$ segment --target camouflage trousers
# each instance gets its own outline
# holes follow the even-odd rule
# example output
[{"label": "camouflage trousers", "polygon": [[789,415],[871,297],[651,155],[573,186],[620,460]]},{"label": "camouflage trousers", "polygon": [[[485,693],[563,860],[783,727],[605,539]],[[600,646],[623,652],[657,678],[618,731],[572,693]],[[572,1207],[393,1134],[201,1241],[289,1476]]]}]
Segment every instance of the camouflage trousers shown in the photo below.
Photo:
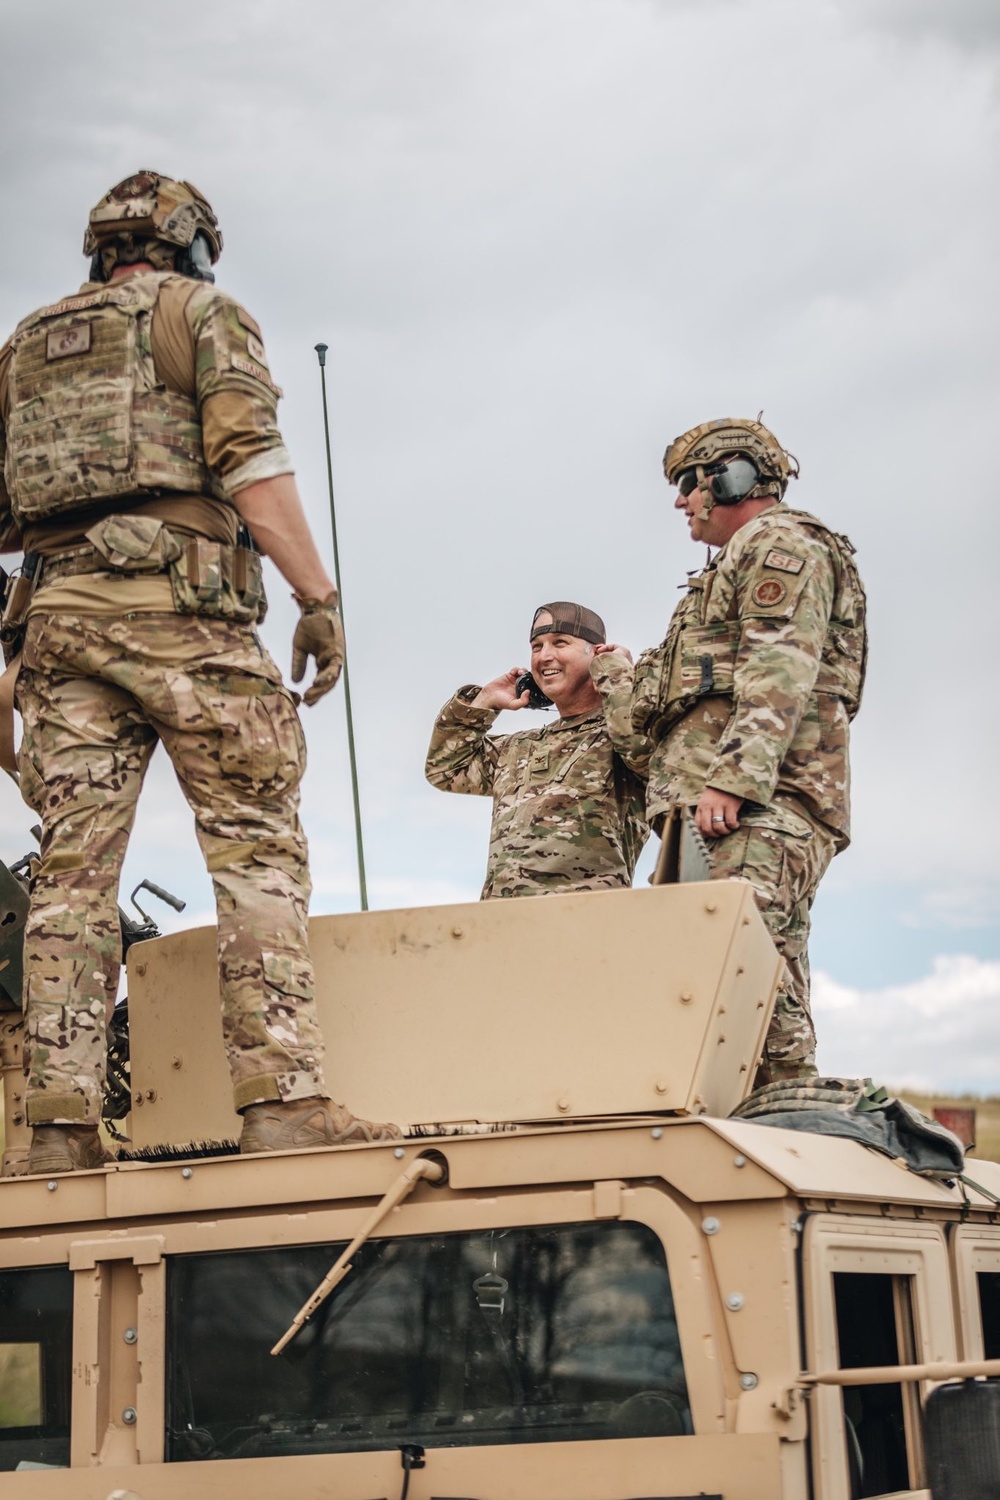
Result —
[{"label": "camouflage trousers", "polygon": [[28,1123],[94,1123],[100,1118],[105,1067],[105,1022],[116,996],[121,958],[117,897],[119,876],[144,776],[157,741],[163,742],[195,818],[197,837],[215,888],[223,1033],[238,1111],[257,1101],[325,1096],[322,1040],[314,1005],[314,977],[307,941],[308,851],[296,813],[305,746],[294,703],[251,628],[204,617],[137,613],[121,617],[37,616],[28,625],[16,698],[25,724],[20,760],[22,795],[42,816],[43,832],[24,944]]},{"label": "camouflage trousers", "polygon": [[709,843],[712,879],[744,878],[751,883],[761,917],[786,964],[754,1087],[785,1079],[816,1075],[816,1037],[810,1009],[810,981],[807,945],[811,922],[811,908],[818,885],[835,852],[834,838],[815,822],[784,804],[741,813],[739,829]]}]

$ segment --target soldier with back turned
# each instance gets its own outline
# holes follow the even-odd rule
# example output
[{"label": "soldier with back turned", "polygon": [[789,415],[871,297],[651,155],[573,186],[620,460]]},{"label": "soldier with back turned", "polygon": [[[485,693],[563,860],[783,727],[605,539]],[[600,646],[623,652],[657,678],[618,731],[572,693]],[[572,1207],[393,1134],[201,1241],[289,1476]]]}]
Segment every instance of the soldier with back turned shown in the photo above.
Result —
[{"label": "soldier with back turned", "polygon": [[42,841],[24,943],[30,1151],[27,1170],[39,1174],[99,1166],[106,1156],[98,1134],[105,1064],[105,1020],[116,994],[120,961],[117,884],[143,778],[157,742],[164,743],[191,809],[217,899],[223,1028],[244,1152],[385,1138],[396,1129],[359,1120],[328,1097],[307,937],[308,863],[297,810],[305,747],[295,702],[253,628],[265,610],[259,553],[267,553],[292,588],[301,612],[293,643],[293,676],[300,681],[312,656],[319,670],[304,699],[310,705],[335,686],[344,655],[336,592],[313,542],[275,417],[278,397],[259,326],[244,308],[212,285],[223,239],[213,210],[192,184],[141,171],[112,188],[91,213],[84,249],[91,258],[90,280],[77,292],[26,317],[0,353],[0,552],[25,551],[23,578],[9,591],[3,629],[12,651],[23,644],[16,699],[25,724],[20,763],[23,794],[42,813]]}]

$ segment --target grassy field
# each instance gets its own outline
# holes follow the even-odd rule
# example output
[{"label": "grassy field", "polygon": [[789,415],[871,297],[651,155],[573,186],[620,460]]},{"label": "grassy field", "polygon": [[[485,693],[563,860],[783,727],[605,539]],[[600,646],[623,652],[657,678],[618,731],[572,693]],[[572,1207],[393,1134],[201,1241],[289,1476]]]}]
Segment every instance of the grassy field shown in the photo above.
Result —
[{"label": "grassy field", "polygon": [[968,1095],[954,1096],[931,1094],[920,1094],[902,1090],[899,1095],[927,1115],[932,1115],[935,1107],[961,1107],[974,1109],[976,1113],[975,1144],[971,1153],[976,1157],[1000,1162],[1000,1096],[983,1096]]}]

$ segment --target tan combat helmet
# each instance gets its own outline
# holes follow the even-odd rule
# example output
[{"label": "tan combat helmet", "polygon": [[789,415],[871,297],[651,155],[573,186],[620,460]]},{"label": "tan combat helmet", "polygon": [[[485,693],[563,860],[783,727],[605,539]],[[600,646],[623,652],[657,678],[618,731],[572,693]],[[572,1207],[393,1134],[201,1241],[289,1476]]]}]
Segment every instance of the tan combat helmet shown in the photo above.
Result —
[{"label": "tan combat helmet", "polygon": [[98,280],[106,280],[115,264],[147,259],[160,270],[174,270],[201,280],[214,281],[210,267],[218,260],[224,244],[216,215],[205,197],[189,182],[174,180],[151,171],[139,171],[112,187],[90,213],[82,250],[92,257],[92,276]]},{"label": "tan combat helmet", "polygon": [[[744,455],[752,461],[760,476],[760,482],[738,498],[761,498],[771,495],[780,501],[790,478],[799,476],[798,460],[782,446],[772,432],[758,420],[722,418],[700,424],[674,439],[667,448],[663,461],[664,473],[671,484],[676,483],[680,474],[687,469],[699,470],[698,481],[704,490],[703,472],[729,458]],[[712,503],[722,498],[717,494]],[[706,498],[711,498],[706,489]]]}]

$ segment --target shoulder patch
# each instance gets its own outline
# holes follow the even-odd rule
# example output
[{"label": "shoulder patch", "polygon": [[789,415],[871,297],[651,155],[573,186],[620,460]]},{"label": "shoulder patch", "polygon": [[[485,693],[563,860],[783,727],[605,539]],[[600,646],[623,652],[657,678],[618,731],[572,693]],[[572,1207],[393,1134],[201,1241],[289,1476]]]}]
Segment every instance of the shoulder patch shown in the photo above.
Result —
[{"label": "shoulder patch", "polygon": [[805,559],[776,549],[771,549],[762,560],[764,566],[792,574],[799,574],[804,566]]},{"label": "shoulder patch", "polygon": [[22,324],[34,323],[44,318],[48,318],[78,311],[83,311],[99,305],[107,300],[107,292],[104,287],[95,292],[87,295],[79,295],[65,298],[58,302],[40,309],[27,318],[22,320]]},{"label": "shoulder patch", "polygon": [[232,353],[230,357],[230,367],[255,379],[261,383],[279,399],[283,394],[280,387],[274,384],[268,372],[261,365]]},{"label": "shoulder patch", "polygon": [[247,350],[251,359],[266,367],[269,365],[262,340],[252,332],[247,330]]},{"label": "shoulder patch", "polygon": [[262,332],[259,325],[253,317],[237,304],[236,309],[237,318],[241,325],[245,328],[258,339],[262,339]]},{"label": "shoulder patch", "polygon": [[751,597],[754,603],[761,607],[772,608],[782,603],[786,596],[786,587],[780,580],[772,578],[765,578],[756,585],[752,592]]}]

